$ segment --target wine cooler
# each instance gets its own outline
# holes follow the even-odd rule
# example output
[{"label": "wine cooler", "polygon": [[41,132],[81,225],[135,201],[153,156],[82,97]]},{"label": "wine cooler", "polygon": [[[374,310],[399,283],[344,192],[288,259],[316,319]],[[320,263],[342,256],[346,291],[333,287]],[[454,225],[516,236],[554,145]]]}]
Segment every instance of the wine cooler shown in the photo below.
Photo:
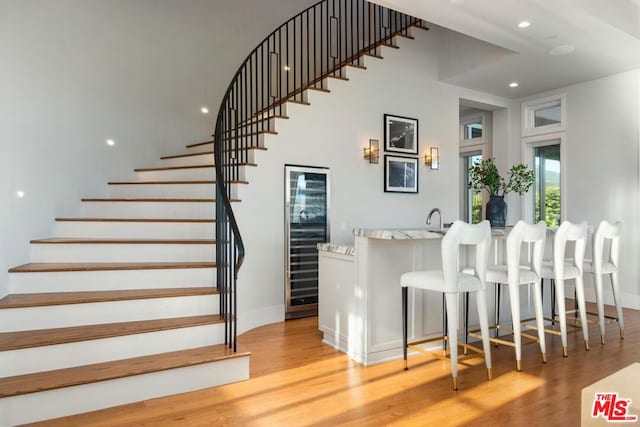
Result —
[{"label": "wine cooler", "polygon": [[289,319],[317,315],[318,303],[318,256],[317,243],[329,242],[329,222],[328,218],[329,200],[329,169],[325,168],[286,165],[285,170],[285,286],[286,309],[285,318]]}]

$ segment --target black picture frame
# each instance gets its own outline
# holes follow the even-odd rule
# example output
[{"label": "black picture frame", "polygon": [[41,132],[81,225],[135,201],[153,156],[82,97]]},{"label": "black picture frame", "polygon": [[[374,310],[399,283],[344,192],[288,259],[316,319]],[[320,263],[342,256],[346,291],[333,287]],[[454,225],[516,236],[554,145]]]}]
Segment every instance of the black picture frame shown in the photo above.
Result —
[{"label": "black picture frame", "polygon": [[419,171],[418,166],[418,158],[412,157],[393,155],[384,155],[384,192],[414,194],[418,194],[418,175]]},{"label": "black picture frame", "polygon": [[384,146],[385,151],[405,154],[408,155],[418,155],[419,150],[418,133],[418,119],[416,119],[388,114],[384,114]]}]

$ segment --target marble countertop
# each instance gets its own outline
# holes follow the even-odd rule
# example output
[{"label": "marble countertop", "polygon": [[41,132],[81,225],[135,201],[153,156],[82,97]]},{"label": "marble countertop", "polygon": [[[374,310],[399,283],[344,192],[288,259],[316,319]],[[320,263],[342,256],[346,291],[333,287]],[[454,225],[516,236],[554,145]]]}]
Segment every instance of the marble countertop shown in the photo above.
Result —
[{"label": "marble countertop", "polygon": [[346,255],[355,255],[355,247],[347,245],[342,245],[330,243],[318,243],[317,246],[318,250],[321,251],[334,253]]},{"label": "marble countertop", "polygon": [[423,229],[354,229],[354,235],[357,237],[364,237],[369,238],[390,240],[401,239],[407,240],[410,239],[442,239],[443,234],[437,230]]},{"label": "marble countertop", "polygon": [[[438,230],[428,229],[354,229],[354,235],[357,237],[362,237],[387,240],[401,240],[424,239],[441,239],[445,233]],[[499,238],[507,235],[509,230],[513,227],[508,227],[504,228],[491,228],[492,237]]]}]

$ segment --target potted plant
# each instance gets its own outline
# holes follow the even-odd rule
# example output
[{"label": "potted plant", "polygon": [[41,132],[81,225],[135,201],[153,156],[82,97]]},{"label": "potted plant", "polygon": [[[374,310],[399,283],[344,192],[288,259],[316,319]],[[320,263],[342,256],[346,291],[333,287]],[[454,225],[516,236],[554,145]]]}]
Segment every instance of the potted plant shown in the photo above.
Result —
[{"label": "potted plant", "polygon": [[520,195],[524,194],[530,189],[534,182],[535,178],[534,172],[527,166],[521,163],[511,167],[508,173],[508,179],[503,178],[499,173],[498,169],[493,159],[485,159],[474,164],[469,170],[469,187],[478,190],[486,189],[491,197],[486,208],[486,219],[490,221],[492,227],[504,227],[506,222],[506,216],[507,206],[504,200],[504,196],[512,191]]}]

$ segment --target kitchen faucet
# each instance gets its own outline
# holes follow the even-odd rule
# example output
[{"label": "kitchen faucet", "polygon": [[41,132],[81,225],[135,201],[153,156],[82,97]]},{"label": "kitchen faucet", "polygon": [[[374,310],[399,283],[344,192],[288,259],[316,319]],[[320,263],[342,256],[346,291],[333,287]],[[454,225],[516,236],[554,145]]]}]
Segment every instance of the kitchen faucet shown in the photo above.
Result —
[{"label": "kitchen faucet", "polygon": [[437,212],[439,214],[440,224],[440,231],[443,232],[444,230],[444,226],[442,214],[441,210],[438,208],[433,208],[429,213],[427,217],[426,223],[427,225],[431,225],[431,219],[433,214]]}]

